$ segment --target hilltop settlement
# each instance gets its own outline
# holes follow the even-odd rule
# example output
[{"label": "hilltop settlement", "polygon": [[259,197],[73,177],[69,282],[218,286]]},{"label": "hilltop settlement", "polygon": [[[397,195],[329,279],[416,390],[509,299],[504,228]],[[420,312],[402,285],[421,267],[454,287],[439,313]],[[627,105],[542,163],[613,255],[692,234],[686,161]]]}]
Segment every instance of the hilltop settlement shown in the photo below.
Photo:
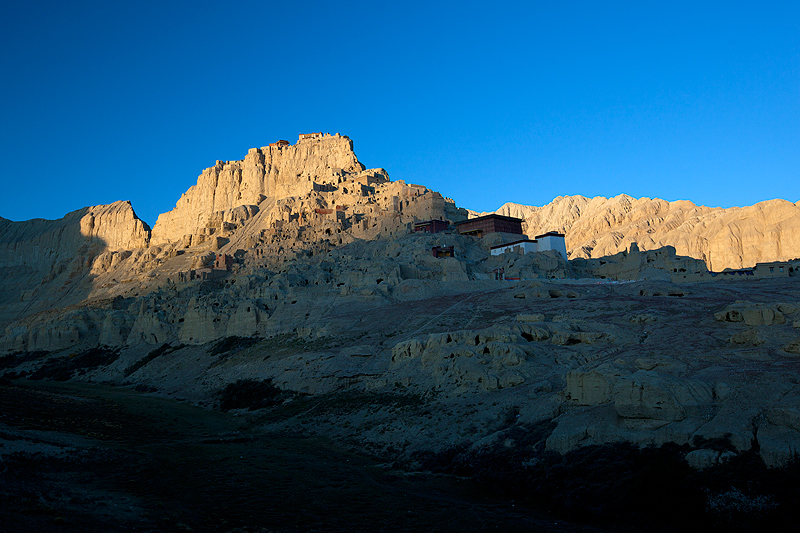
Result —
[{"label": "hilltop settlement", "polygon": [[[560,197],[544,208],[507,204],[494,213],[474,213],[424,185],[392,181],[384,168],[366,168],[357,158],[350,137],[314,132],[249,150],[241,161],[216,161],[150,229],[127,202],[81,208],[58,220],[11,221],[0,218],[0,374],[7,380],[56,380],[113,385],[239,414],[266,431],[322,436],[405,469],[432,469],[426,458],[449,457],[450,465],[488,453],[513,453],[520,471],[531,471],[543,457],[560,456],[599,446],[669,447],[694,471],[720,468],[742,457],[757,457],[765,467],[784,467],[794,462],[800,446],[800,205],[779,199],[743,208],[721,209],[655,199]],[[230,402],[230,392],[247,385],[254,394]]]}]

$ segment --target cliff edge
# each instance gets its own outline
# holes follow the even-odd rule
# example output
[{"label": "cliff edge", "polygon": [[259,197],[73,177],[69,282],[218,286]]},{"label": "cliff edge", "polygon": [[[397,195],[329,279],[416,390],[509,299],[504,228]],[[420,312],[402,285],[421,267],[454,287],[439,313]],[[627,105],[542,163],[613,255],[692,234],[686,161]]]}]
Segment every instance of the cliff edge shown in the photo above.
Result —
[{"label": "cliff edge", "polygon": [[800,206],[785,200],[775,199],[744,207],[714,208],[696,205],[689,201],[667,201],[656,198],[633,198],[624,194],[612,198],[575,196],[559,196],[548,204],[540,207],[511,203],[504,204],[495,213],[524,219],[530,234],[554,230],[566,233],[566,243],[570,258],[596,258],[613,255],[630,248],[631,243],[636,242],[641,250],[651,250],[669,246],[675,247],[678,255],[691,257],[705,261],[708,268],[713,271],[751,267],[760,262],[791,260],[800,256]]},{"label": "cliff edge", "polygon": [[353,150],[353,143],[350,138],[337,134],[302,135],[295,146],[281,141],[261,148],[251,148],[243,160],[223,162],[219,161],[212,167],[205,169],[198,178],[197,183],[181,196],[174,209],[159,216],[153,230],[153,245],[180,240],[185,235],[198,234],[208,223],[213,213],[228,211],[240,206],[256,206],[266,199],[278,200],[296,196],[303,196],[336,181],[342,172],[361,172],[365,167],[358,160]]}]

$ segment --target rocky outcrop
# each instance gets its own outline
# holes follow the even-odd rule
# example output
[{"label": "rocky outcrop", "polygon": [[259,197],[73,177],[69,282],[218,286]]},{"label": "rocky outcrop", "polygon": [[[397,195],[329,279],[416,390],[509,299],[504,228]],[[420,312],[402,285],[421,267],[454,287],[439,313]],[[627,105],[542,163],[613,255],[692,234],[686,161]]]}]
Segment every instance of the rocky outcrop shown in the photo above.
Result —
[{"label": "rocky outcrop", "polygon": [[54,306],[76,304],[86,297],[91,289],[89,283],[95,263],[110,265],[131,254],[127,250],[149,246],[150,228],[136,216],[129,202],[118,201],[112,204],[84,208],[73,212],[58,220],[36,219],[24,222],[16,222],[0,219],[0,320],[0,328],[10,321]]},{"label": "rocky outcrop", "polygon": [[629,249],[601,258],[591,259],[575,258],[570,263],[576,273],[580,277],[597,277],[602,279],[625,280],[648,279],[666,281],[670,281],[673,275],[688,272],[692,273],[705,270],[705,266],[702,261],[688,257],[677,255],[674,247],[670,246],[649,250],[640,251],[637,243],[632,243]]},{"label": "rocky outcrop", "polygon": [[264,258],[266,267],[277,268],[281,262],[298,254],[312,254],[359,239],[393,238],[411,232],[415,222],[431,219],[457,221],[466,218],[466,211],[457,208],[452,200],[422,186],[391,181],[384,169],[365,169],[355,156],[351,139],[344,136],[324,134],[303,135],[295,146],[284,142],[250,150],[243,160],[218,163],[201,174],[197,183],[182,196],[173,210],[160,216],[153,231],[153,244],[168,244],[181,248],[205,247],[225,253],[234,253],[238,250],[249,250],[252,256]]},{"label": "rocky outcrop", "polygon": [[104,259],[110,261],[114,253],[148,246],[151,229],[136,216],[129,202],[120,202],[107,205],[89,207],[75,211],[58,220],[36,219],[24,222],[16,222],[0,219],[0,268],[4,272],[0,303],[33,298],[33,290],[43,291],[44,287],[54,281],[71,282],[89,272],[96,258],[105,254]]},{"label": "rocky outcrop", "polygon": [[720,271],[726,268],[752,267],[759,262],[789,260],[800,256],[800,205],[783,200],[772,200],[745,207],[717,208],[698,206],[688,201],[668,201],[643,197],[637,199],[623,194],[612,198],[573,196],[558,197],[549,204],[539,207],[510,203],[505,204],[495,211],[499,214],[524,218],[529,235],[554,230],[566,233],[566,243],[570,258],[597,258],[618,253],[629,248],[635,241],[643,251],[670,246],[674,247],[678,255],[703,260],[711,271]]},{"label": "rocky outcrop", "polygon": [[[295,146],[284,141],[250,151],[243,161],[219,163],[204,172],[171,212],[160,216],[151,240],[150,228],[136,217],[128,202],[81,209],[57,221],[36,220],[20,223],[0,219],[0,291],[0,327],[50,308],[77,304],[84,300],[143,296],[171,285],[224,277],[232,264],[222,272],[212,267],[217,254],[237,256],[236,265],[250,272],[260,269],[280,270],[286,262],[323,253],[361,239],[395,238],[412,232],[415,221],[434,219],[457,221],[467,217],[453,202],[427,187],[391,181],[383,169],[365,170],[353,152],[351,139],[339,135],[317,134],[302,137]],[[188,342],[202,342],[233,332],[240,334],[264,333],[246,316],[230,328],[217,323],[228,319],[229,313],[212,317],[210,326],[203,326],[206,314],[190,315],[179,336],[174,326],[157,328],[151,319],[136,319],[154,327],[154,335],[139,330],[131,339],[160,339],[177,335]],[[415,276],[430,270],[432,276],[465,281],[470,277],[463,260],[433,261],[428,248],[420,264],[406,267],[405,276]],[[45,346],[48,342],[31,342],[29,333],[16,333],[5,345]],[[400,265],[372,265],[376,278],[389,279]],[[359,283],[359,272],[341,272],[343,293]],[[25,326],[26,331],[50,326],[37,320]],[[127,339],[111,335],[125,344]],[[90,343],[91,336],[79,336]]]},{"label": "rocky outcrop", "polygon": [[132,208],[130,202],[119,201],[112,204],[88,207],[72,212],[57,220],[35,219],[23,222],[15,222],[0,218],[0,268],[18,266],[23,264],[35,267],[59,259],[66,259],[74,256],[82,249],[93,247],[105,251],[128,250],[147,246],[150,238],[150,227],[138,218]]},{"label": "rocky outcrop", "polygon": [[322,190],[339,184],[343,174],[357,173],[365,169],[353,151],[353,142],[346,136],[325,134],[311,138],[301,138],[296,145],[273,145],[251,149],[242,161],[217,161],[215,166],[205,169],[198,178],[197,183],[181,196],[173,210],[159,216],[153,230],[153,244],[176,241],[187,235],[202,233],[216,213],[224,213],[241,206],[257,206],[266,199],[279,199],[304,196],[315,190]]},{"label": "rocky outcrop", "polygon": [[729,322],[742,322],[748,326],[771,325],[778,325],[786,323],[786,315],[792,315],[796,313],[798,309],[796,305],[788,303],[762,304],[744,301],[736,301],[734,304],[730,305],[720,312],[715,313],[715,317],[718,321]]}]

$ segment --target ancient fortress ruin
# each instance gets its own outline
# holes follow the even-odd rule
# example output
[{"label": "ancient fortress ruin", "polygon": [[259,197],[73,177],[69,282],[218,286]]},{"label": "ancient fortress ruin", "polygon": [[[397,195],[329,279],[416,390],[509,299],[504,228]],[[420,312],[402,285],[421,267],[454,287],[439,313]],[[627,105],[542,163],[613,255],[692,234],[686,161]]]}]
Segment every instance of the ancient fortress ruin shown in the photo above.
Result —
[{"label": "ancient fortress ruin", "polygon": [[[353,393],[410,399],[431,407],[423,418],[386,407],[361,413],[358,425],[344,415],[310,415],[308,430],[367,440],[376,447],[398,446],[406,458],[421,450],[441,450],[472,438],[471,444],[506,442],[506,429],[525,423],[542,429],[541,449],[563,453],[584,445],[623,442],[696,446],[686,457],[695,466],[718,463],[757,444],[759,455],[771,466],[791,460],[800,440],[796,409],[798,373],[789,363],[800,351],[800,293],[792,288],[800,264],[791,259],[800,247],[800,207],[781,200],[726,211],[652,199],[560,197],[540,209],[510,203],[495,213],[473,214],[427,186],[391,180],[385,169],[364,167],[346,135],[315,133],[249,150],[241,161],[216,161],[150,229],[126,202],[83,208],[55,221],[0,222],[0,328],[1,376],[34,377],[56,371],[67,378],[136,386],[210,405],[219,390],[241,379],[269,380],[270,386],[299,395]],[[701,446],[726,439],[727,452]],[[357,429],[366,419],[374,431]]]}]

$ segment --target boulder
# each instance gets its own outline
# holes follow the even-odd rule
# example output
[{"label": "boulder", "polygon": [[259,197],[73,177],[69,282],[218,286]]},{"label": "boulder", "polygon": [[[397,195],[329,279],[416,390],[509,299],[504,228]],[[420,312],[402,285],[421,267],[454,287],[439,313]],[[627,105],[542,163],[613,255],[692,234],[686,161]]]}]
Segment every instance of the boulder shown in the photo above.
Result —
[{"label": "boulder", "polygon": [[689,452],[685,457],[687,463],[693,468],[697,470],[702,470],[706,468],[714,466],[718,464],[726,462],[735,456],[735,453],[728,451],[721,451],[710,449],[699,449]]},{"label": "boulder", "polygon": [[713,403],[713,390],[707,383],[670,378],[653,371],[639,370],[631,375],[619,378],[616,382],[611,393],[617,413],[623,418],[646,419],[665,421],[679,421],[687,416],[687,408]]},{"label": "boulder", "polygon": [[718,321],[731,322],[744,322],[746,325],[751,326],[784,324],[786,321],[784,314],[779,310],[777,305],[754,304],[749,302],[737,301],[736,303],[719,312],[715,313],[715,317]]},{"label": "boulder", "polygon": [[571,371],[566,374],[566,386],[562,394],[565,402],[587,406],[597,405],[611,401],[613,386],[625,372],[608,364],[586,371]]}]

